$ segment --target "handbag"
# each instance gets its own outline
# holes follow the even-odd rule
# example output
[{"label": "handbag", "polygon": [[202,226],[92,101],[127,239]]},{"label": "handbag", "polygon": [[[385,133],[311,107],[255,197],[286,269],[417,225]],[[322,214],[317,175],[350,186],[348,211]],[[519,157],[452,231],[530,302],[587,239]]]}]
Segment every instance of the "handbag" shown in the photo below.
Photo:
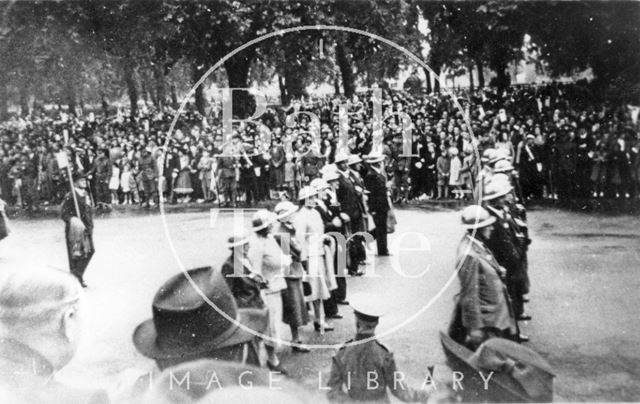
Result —
[{"label": "handbag", "polygon": [[303,290],[303,295],[305,296],[309,296],[312,294],[312,290],[311,285],[309,282],[305,281],[302,282]]}]

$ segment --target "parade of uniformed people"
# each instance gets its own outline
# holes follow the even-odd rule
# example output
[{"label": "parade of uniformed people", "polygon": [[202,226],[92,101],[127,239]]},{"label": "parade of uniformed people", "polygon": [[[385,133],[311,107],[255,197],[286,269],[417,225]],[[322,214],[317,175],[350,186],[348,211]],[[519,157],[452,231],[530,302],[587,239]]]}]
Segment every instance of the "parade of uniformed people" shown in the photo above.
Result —
[{"label": "parade of uniformed people", "polygon": [[6,0],[0,7],[0,403],[66,404],[113,403],[445,403],[640,402],[640,292],[640,25],[640,1],[340,0],[264,1],[192,0]]}]

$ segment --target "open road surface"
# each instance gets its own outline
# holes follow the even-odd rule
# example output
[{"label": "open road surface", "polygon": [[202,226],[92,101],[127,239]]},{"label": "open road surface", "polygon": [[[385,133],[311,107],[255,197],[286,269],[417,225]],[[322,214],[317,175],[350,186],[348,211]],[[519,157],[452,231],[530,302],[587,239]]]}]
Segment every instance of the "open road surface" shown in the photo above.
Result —
[{"label": "open road surface", "polygon": [[[528,345],[549,360],[557,374],[555,385],[556,399],[566,401],[640,401],[640,323],[638,315],[640,304],[640,218],[636,216],[615,216],[558,211],[546,208],[529,212],[530,233],[533,240],[530,251],[531,300],[527,310],[534,318],[521,328],[532,339]],[[97,218],[94,237],[97,251],[87,273],[85,334],[77,356],[57,377],[66,382],[82,386],[100,386],[115,390],[125,374],[153,369],[153,363],[137,353],[130,339],[136,325],[151,316],[151,301],[159,286],[180,269],[167,240],[159,214]],[[390,238],[393,256],[381,258],[369,257],[376,265],[367,269],[369,276],[348,279],[348,293],[366,291],[376,293],[389,304],[389,313],[380,323],[381,341],[394,352],[399,368],[415,386],[421,384],[429,366],[435,366],[436,381],[450,378],[437,333],[447,327],[458,287],[454,265],[456,245],[463,234],[456,211],[428,212],[417,210],[397,210],[398,230]],[[214,220],[208,212],[171,213],[166,217],[177,255],[187,268],[205,265],[220,266],[228,254],[223,244],[233,228],[233,214],[221,211]],[[63,223],[56,219],[13,220],[13,234],[0,244],[0,265],[19,259],[38,265],[67,268]],[[326,381],[333,349],[315,349],[309,354],[293,354],[284,346],[281,355],[284,364],[301,383],[316,389],[320,380]],[[337,329],[320,337],[309,324],[303,331],[303,337],[310,343],[330,345],[343,343],[354,335],[353,311],[347,306],[340,306],[344,319],[333,321]],[[289,331],[283,328],[283,336],[288,337]]]}]

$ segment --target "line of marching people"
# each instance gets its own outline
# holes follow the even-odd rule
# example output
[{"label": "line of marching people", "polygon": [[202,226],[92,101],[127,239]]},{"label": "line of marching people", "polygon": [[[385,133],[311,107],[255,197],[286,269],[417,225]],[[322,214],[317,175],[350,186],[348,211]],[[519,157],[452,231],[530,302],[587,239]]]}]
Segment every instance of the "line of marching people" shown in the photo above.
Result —
[{"label": "line of marching people", "polygon": [[469,206],[462,211],[461,220],[466,232],[458,247],[456,265],[460,282],[460,289],[449,330],[449,337],[475,351],[486,340],[493,337],[507,338],[519,342],[525,342],[530,339],[520,332],[519,322],[531,320],[531,316],[525,313],[524,306],[529,289],[527,250],[531,242],[528,233],[525,208],[520,202],[518,184],[514,179],[514,168],[509,161],[508,155],[499,149],[486,149],[481,157],[482,167],[477,179],[476,198],[482,204]]},{"label": "line of marching people", "polygon": [[[381,165],[384,159],[383,155],[367,155],[364,162],[359,156],[338,153],[334,164],[324,166],[321,175],[300,190],[297,203],[282,201],[275,206],[274,211],[260,210],[253,215],[251,231],[241,230],[228,239],[228,247],[232,252],[222,267],[222,273],[240,308],[267,309],[269,321],[264,342],[268,356],[267,365],[272,370],[285,373],[276,354],[276,349],[282,339],[278,330],[278,323],[283,322],[290,328],[293,352],[305,353],[310,351],[300,337],[299,328],[310,323],[309,312],[313,311],[313,328],[322,334],[334,329],[330,319],[340,319],[339,306],[348,304],[346,276],[359,276],[364,273],[358,268],[366,263],[366,242],[374,240],[369,231],[375,235],[379,256],[389,255],[386,243],[388,200],[387,191]],[[363,163],[366,163],[367,170],[362,178]],[[368,223],[367,216],[372,216],[373,226]]]}]

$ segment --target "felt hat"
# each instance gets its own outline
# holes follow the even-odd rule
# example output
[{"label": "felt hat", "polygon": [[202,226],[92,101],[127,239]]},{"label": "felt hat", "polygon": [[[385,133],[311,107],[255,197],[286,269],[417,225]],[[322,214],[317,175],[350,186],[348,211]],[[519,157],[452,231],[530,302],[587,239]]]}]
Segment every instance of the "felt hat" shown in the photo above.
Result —
[{"label": "felt hat", "polygon": [[267,325],[267,314],[265,310],[255,309],[238,309],[235,299],[219,271],[215,271],[210,267],[200,267],[173,276],[159,289],[153,300],[152,307],[153,317],[137,326],[133,334],[133,342],[138,351],[149,358],[158,359],[180,358],[189,355],[205,354],[211,351],[244,343],[253,339],[255,335],[238,325],[243,325],[258,333],[263,333]]}]

